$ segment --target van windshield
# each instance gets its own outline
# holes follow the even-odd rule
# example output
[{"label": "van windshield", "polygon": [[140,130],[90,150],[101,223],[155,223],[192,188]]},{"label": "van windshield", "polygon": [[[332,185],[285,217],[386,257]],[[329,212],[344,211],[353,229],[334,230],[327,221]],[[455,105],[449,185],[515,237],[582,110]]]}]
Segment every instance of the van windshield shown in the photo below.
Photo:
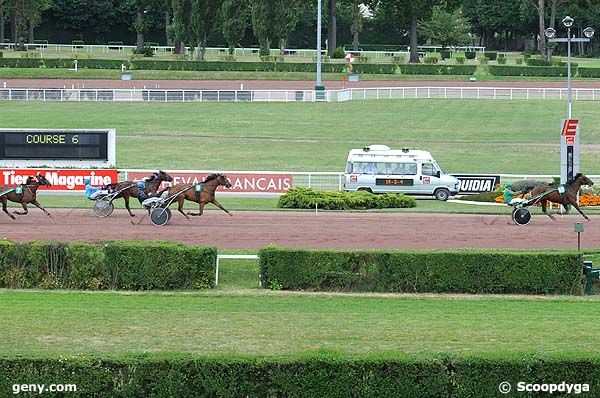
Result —
[{"label": "van windshield", "polygon": [[383,162],[355,162],[353,163],[347,163],[346,173],[363,174],[394,175],[417,175],[417,163],[405,163]]}]

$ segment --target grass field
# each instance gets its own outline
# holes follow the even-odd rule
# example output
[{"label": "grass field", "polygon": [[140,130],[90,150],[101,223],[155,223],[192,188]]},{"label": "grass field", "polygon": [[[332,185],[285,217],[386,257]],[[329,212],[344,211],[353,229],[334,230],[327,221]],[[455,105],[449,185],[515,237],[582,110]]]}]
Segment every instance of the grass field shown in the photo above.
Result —
[{"label": "grass field", "polygon": [[[304,171],[342,171],[349,149],[376,143],[387,144],[394,148],[409,147],[431,151],[447,172],[462,173],[508,173],[559,174],[559,126],[565,107],[564,101],[423,100],[398,100],[394,101],[358,101],[346,103],[169,103],[64,103],[4,102],[0,110],[3,127],[24,128],[117,128],[117,166],[123,168]],[[574,104],[574,115],[582,120],[581,170],[589,175],[600,171],[600,114],[595,103],[579,101]]]},{"label": "grass field", "polygon": [[212,292],[149,293],[18,291],[0,290],[0,320],[0,351],[3,356],[72,356],[100,355],[104,357],[144,353],[154,354],[183,353],[198,355],[228,355],[287,356],[332,353],[351,356],[382,353],[391,355],[444,353],[462,355],[504,353],[520,354],[525,353],[549,355],[560,353],[598,354],[600,339],[593,331],[600,320],[596,299],[582,298],[487,297],[477,296],[348,295],[276,292],[257,290],[257,266],[251,262],[223,262],[222,287]]}]

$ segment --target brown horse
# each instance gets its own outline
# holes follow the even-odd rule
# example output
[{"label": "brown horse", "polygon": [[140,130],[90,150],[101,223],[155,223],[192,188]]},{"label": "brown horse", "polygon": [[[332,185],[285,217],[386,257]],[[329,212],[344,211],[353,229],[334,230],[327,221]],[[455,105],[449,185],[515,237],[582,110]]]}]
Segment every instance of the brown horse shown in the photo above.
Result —
[{"label": "brown horse", "polygon": [[[231,188],[231,183],[225,175],[218,173],[209,175],[201,184],[180,184],[174,185],[160,192],[159,196],[166,192],[170,196],[174,195],[179,192],[175,199],[178,204],[178,211],[182,214],[189,220],[190,216],[202,216],[204,207],[207,203],[211,203],[224,211],[231,216],[233,215],[223,207],[215,197],[215,192],[218,186],[222,185],[227,188]],[[191,201],[199,204],[199,213],[188,212],[187,214],[183,212],[183,208],[185,200]]]},{"label": "brown horse", "polygon": [[[568,212],[568,207],[565,205],[572,205],[585,219],[589,221],[589,219],[581,210],[577,202],[577,197],[579,190],[582,185],[586,185],[593,186],[593,181],[581,173],[579,173],[570,181],[569,181],[560,187],[552,190],[538,200],[542,206],[542,211],[552,219],[554,220],[554,217],[546,212],[547,201],[562,204]],[[541,187],[534,189],[531,193],[532,197],[538,195],[539,195],[548,190],[548,188]],[[564,188],[564,192],[561,193],[561,188]]]},{"label": "brown horse", "polygon": [[[39,174],[35,177],[29,177],[24,185],[22,184],[16,187],[6,186],[0,186],[0,193],[9,190],[11,191],[1,196],[0,197],[2,204],[2,210],[10,217],[14,220],[14,216],[8,212],[7,204],[9,200],[21,204],[24,210],[24,212],[14,211],[15,214],[20,215],[27,215],[28,211],[27,204],[31,203],[43,211],[47,215],[51,217],[50,213],[43,207],[40,204],[37,200],[37,190],[41,184],[49,188],[51,184],[43,175]],[[21,192],[22,193],[17,193],[19,187]]]},{"label": "brown horse", "polygon": [[123,181],[116,184],[112,184],[108,186],[112,191],[117,191],[129,187],[115,197],[115,198],[123,198],[125,202],[125,206],[131,217],[135,217],[130,208],[129,203],[130,197],[136,197],[141,204],[146,199],[157,194],[158,189],[162,181],[172,182],[173,178],[162,170],[159,170],[158,173],[154,173],[152,176],[148,177],[144,180],[145,185],[144,189],[139,189],[138,182],[132,181]]}]

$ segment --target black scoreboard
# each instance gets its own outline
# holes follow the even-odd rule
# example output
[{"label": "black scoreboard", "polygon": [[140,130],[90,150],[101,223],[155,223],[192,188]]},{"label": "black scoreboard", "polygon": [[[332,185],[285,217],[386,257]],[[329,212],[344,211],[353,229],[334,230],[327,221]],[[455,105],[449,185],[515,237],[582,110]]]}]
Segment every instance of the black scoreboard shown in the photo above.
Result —
[{"label": "black scoreboard", "polygon": [[36,130],[20,131],[0,130],[0,159],[12,160],[21,159],[80,160],[89,160],[108,161],[108,131],[62,131]]}]

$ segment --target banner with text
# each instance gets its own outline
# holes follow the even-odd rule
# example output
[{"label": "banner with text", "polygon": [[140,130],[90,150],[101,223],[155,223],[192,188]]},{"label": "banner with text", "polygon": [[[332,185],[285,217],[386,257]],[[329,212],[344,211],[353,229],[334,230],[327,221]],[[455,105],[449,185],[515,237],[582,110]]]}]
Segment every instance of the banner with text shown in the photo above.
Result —
[{"label": "banner with text", "polygon": [[[231,181],[232,187],[229,189],[221,186],[217,189],[224,192],[249,193],[284,193],[292,187],[292,174],[252,173],[227,173],[226,176]],[[168,171],[167,173],[174,178],[173,184],[195,184],[203,181],[210,173],[206,172],[192,172]],[[153,172],[144,172],[132,171],[127,173],[127,180],[138,181],[150,176]],[[161,188],[169,187],[171,183],[163,182]]]},{"label": "banner with text", "polygon": [[89,178],[92,185],[101,186],[118,182],[118,173],[117,169],[58,169],[36,168],[0,168],[0,185],[5,186],[14,186],[25,183],[29,176],[34,176],[40,173],[53,185],[48,188],[41,186],[40,190],[63,191],[85,191],[84,179]]}]

